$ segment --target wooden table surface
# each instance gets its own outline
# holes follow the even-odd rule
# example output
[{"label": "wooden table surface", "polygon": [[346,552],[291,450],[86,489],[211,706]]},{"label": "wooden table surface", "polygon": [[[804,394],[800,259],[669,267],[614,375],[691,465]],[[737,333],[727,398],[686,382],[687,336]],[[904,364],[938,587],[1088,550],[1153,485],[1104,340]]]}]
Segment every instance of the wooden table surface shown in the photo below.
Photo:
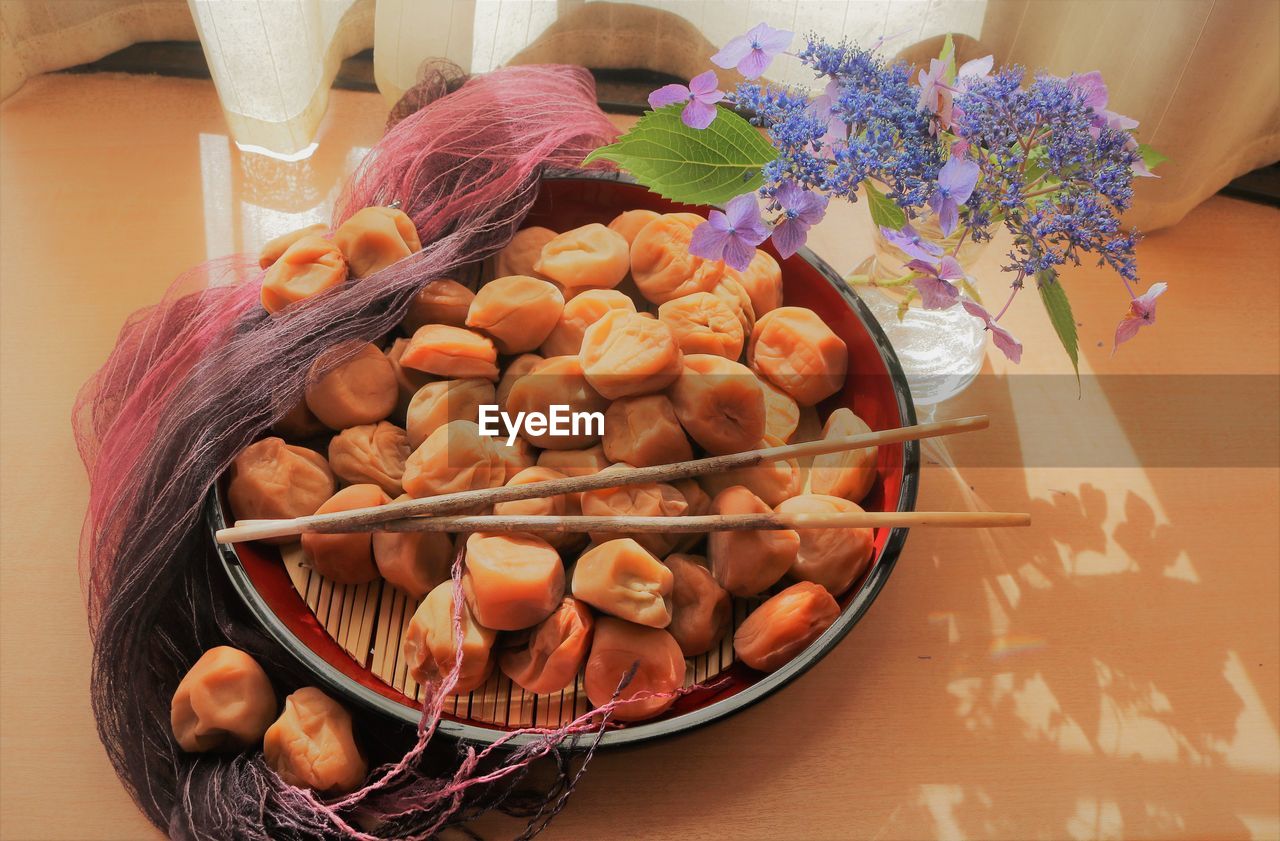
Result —
[{"label": "wooden table surface", "polygon": [[[924,470],[920,508],[1029,510],[1035,526],[1019,532],[915,531],[883,595],[844,643],[798,683],[729,721],[661,744],[600,756],[547,838],[1274,838],[1280,835],[1280,720],[1276,385],[1280,364],[1280,212],[1214,197],[1175,228],[1152,234],[1140,249],[1144,277],[1169,281],[1156,326],[1111,356],[1110,336],[1125,304],[1118,280],[1092,268],[1076,269],[1066,278],[1080,325],[1084,384],[1079,392],[1037,300],[1017,301],[1009,324],[1028,346],[1020,369],[993,357],[979,387],[945,407],[944,413],[990,412],[993,429],[930,458],[955,458],[961,473],[933,464]],[[0,277],[2,281],[2,561],[0,565],[0,837],[18,839],[135,839],[157,837],[128,800],[104,758],[87,704],[89,647],[75,560],[86,485],[67,420],[76,389],[104,359],[126,315],[156,300],[172,277],[208,256],[251,249],[280,231],[325,217],[340,179],[379,136],[385,106],[376,95],[335,92],[315,156],[293,165],[239,153],[229,141],[211,84],[175,79],[65,76],[33,79],[0,109]],[[843,272],[868,252],[861,208],[832,213],[812,240],[817,250]],[[980,266],[984,289],[1000,288],[994,252]]]}]

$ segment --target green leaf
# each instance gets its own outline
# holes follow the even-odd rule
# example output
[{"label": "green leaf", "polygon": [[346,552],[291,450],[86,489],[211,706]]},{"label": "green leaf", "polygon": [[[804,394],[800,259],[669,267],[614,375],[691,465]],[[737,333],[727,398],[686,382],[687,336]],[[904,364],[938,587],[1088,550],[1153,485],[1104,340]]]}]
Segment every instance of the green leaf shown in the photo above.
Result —
[{"label": "green leaf", "polygon": [[1168,160],[1168,158],[1147,144],[1139,144],[1138,150],[1144,162],[1148,169],[1154,171],[1156,167]]},{"label": "green leaf", "polygon": [[906,214],[895,202],[883,193],[869,180],[865,180],[863,184],[866,194],[868,205],[873,223],[880,227],[885,227],[895,230],[901,230],[907,221]]},{"label": "green leaf", "polygon": [[1049,272],[1042,272],[1037,275],[1037,284],[1042,302],[1049,316],[1051,322],[1063,346],[1072,362],[1079,383],[1078,352],[1078,339],[1072,309],[1062,285],[1054,274]]},{"label": "green leaf", "polygon": [[717,106],[717,116],[708,128],[700,130],[686,126],[679,117],[683,106],[677,103],[646,114],[615,143],[595,150],[583,161],[584,165],[599,160],[612,161],[651,190],[670,200],[693,204],[721,204],[735,197],[758,189],[762,185],[761,168],[778,156],[777,150],[746,120],[725,108]]},{"label": "green leaf", "polygon": [[946,69],[944,73],[944,81],[951,86],[955,83],[957,76],[957,66],[955,58],[955,48],[953,38],[951,33],[947,33],[945,37],[942,49],[939,57],[946,65]]}]

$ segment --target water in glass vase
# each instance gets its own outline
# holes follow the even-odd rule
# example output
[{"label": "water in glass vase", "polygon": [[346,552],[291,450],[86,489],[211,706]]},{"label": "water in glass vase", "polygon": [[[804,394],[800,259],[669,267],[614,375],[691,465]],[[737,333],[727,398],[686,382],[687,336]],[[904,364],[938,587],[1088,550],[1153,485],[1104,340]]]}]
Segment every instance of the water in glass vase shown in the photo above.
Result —
[{"label": "water in glass vase", "polygon": [[[923,310],[916,302],[904,309],[904,303],[915,288],[901,279],[910,274],[905,264],[912,258],[887,242],[877,227],[873,226],[874,255],[854,272],[856,291],[877,319],[898,356],[917,406],[929,408],[958,394],[970,385],[982,367],[987,343],[983,323],[958,305],[945,310]],[[956,239],[947,240],[935,226],[917,221],[912,223],[917,233],[952,253]],[[955,257],[967,270],[987,244],[964,242]]]}]

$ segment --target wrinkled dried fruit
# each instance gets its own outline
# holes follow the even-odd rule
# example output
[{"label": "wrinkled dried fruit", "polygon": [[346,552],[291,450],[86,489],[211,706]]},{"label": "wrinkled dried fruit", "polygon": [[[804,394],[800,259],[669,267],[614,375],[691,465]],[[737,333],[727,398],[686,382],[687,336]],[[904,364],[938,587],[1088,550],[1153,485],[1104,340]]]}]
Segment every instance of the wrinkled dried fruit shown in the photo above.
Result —
[{"label": "wrinkled dried fruit", "polygon": [[528,692],[542,694],[558,692],[573,684],[587,657],[595,622],[590,610],[585,604],[566,596],[553,614],[531,631],[528,642],[518,648],[504,652],[499,661],[501,669],[514,683]]},{"label": "wrinkled dried fruit", "polygon": [[731,605],[729,595],[716,581],[707,568],[705,558],[692,555],[672,554],[663,562],[673,573],[672,620],[667,629],[676,640],[686,658],[709,652],[729,628]]},{"label": "wrinkled dried fruit", "polygon": [[784,665],[806,648],[832,625],[839,616],[840,607],[830,593],[819,585],[808,582],[799,582],[776,594],[753,611],[738,629],[734,638],[735,657],[750,667],[761,671],[772,672]]},{"label": "wrinkled dried fruit", "polygon": [[243,651],[227,646],[219,646],[206,651],[187,672],[179,683],[171,702],[171,726],[176,740],[182,749],[189,752],[223,751],[236,752],[255,747],[276,717],[278,705],[272,686],[265,672],[255,659]]},{"label": "wrinkled dried fruit", "polygon": [[[609,404],[588,382],[578,356],[548,357],[513,384],[507,396],[505,410],[513,416],[519,413],[539,413],[550,418],[552,406],[565,406],[570,414],[585,413],[604,413]],[[600,424],[581,418],[573,418],[564,422],[570,433],[563,435],[553,434],[550,425],[543,432],[535,432],[526,424],[520,424],[519,433],[534,446],[546,449],[580,449],[594,445],[600,441]]]},{"label": "wrinkled dried fruit", "polygon": [[565,287],[568,296],[585,289],[613,288],[626,276],[629,268],[629,244],[621,234],[598,223],[592,223],[560,234],[543,246],[539,260],[535,265],[535,270]]},{"label": "wrinkled dried fruit", "polygon": [[609,400],[661,391],[675,381],[681,372],[681,354],[669,327],[658,320],[622,310],[611,310],[586,329],[579,357],[586,377],[594,389]]},{"label": "wrinkled dried fruit", "polygon": [[402,366],[448,378],[482,378],[494,381],[498,380],[497,349],[489,338],[471,330],[444,325],[426,325],[418,329],[411,338],[400,359]]},{"label": "wrinkled dried fruit", "polygon": [[493,382],[482,378],[442,380],[426,384],[415,393],[406,411],[406,431],[410,447],[417,448],[437,429],[454,420],[478,421],[479,407],[486,404],[495,404],[496,398]]},{"label": "wrinkled dried fruit", "polygon": [[672,463],[692,459],[692,449],[669,398],[661,393],[620,399],[609,405],[605,415],[603,446],[605,454],[611,461],[625,463],[638,467]]},{"label": "wrinkled dried fruit", "polygon": [[265,732],[263,748],[265,761],[285,782],[293,786],[310,788],[325,795],[343,794],[358,789],[367,774],[367,764],[354,740],[351,717],[345,708],[317,688],[305,687],[286,697],[283,714]]},{"label": "wrinkled dried fruit", "polygon": [[[495,503],[493,507],[494,515],[543,516],[563,516],[580,514],[580,494],[568,494]],[[556,479],[566,478],[565,474],[551,468],[532,466],[519,471],[505,482],[507,486],[515,486]],[[585,544],[585,535],[570,532],[562,533],[549,532],[538,534],[559,551],[566,552]]]},{"label": "wrinkled dried fruit", "polygon": [[[878,447],[863,448],[815,456],[810,470],[809,489],[812,493],[840,497],[858,503],[868,494],[877,476],[876,466]],[[822,439],[850,437],[871,432],[869,426],[849,409],[842,407],[832,412],[823,428]]]},{"label": "wrinkled dried fruit", "polygon": [[666,302],[659,307],[658,318],[669,326],[681,351],[686,354],[712,354],[736,361],[741,354],[744,344],[743,324],[730,304],[718,296],[705,292],[699,292]]},{"label": "wrinkled dried fruit", "polygon": [[[670,483],[643,483],[581,492],[580,503],[583,514],[589,516],[623,516],[670,517],[681,516],[687,512],[688,503],[683,494]],[[659,557],[664,557],[672,551],[679,535],[655,532],[640,532],[624,535],[616,533],[594,532],[590,535],[599,542],[625,536],[633,539],[648,551]],[[632,465],[618,464],[609,466],[605,471],[632,470]]]},{"label": "wrinkled dried fruit", "polygon": [[587,328],[598,320],[607,312],[613,309],[635,312],[635,307],[630,297],[623,293],[612,289],[590,289],[580,293],[565,303],[560,319],[542,345],[541,352],[544,356],[576,355],[580,352],[584,335]]},{"label": "wrinkled dried fruit", "polygon": [[332,239],[345,256],[353,278],[364,278],[422,249],[421,243],[413,221],[402,211],[388,207],[367,207],[354,214],[335,231]]},{"label": "wrinkled dried fruit", "polygon": [[514,275],[539,276],[535,269],[535,265],[540,258],[543,247],[557,236],[556,232],[544,227],[532,226],[516,232],[510,243],[499,252],[494,261],[494,277],[502,277]]},{"label": "wrinkled dried fruit", "polygon": [[[313,569],[323,576],[341,584],[359,584],[376,580],[378,573],[373,561],[371,534],[367,532],[347,533],[305,533],[301,539],[302,549]],[[357,484],[341,489],[317,509],[316,513],[323,514],[384,505],[390,502],[390,497],[375,484]]]},{"label": "wrinkled dried fruit", "polygon": [[575,565],[572,584],[573,596],[604,613],[642,625],[658,628],[666,627],[671,621],[673,578],[671,571],[637,542],[628,537],[603,542],[583,554]]},{"label": "wrinkled dried fruit", "polygon": [[498,405],[504,409],[511,389],[518,380],[530,373],[537,364],[543,361],[544,357],[534,353],[526,353],[518,356],[507,364],[497,385],[495,397]]},{"label": "wrinkled dried fruit", "polygon": [[482,286],[472,302],[467,317],[466,326],[488,335],[502,354],[513,354],[531,351],[541,345],[559,321],[565,302],[562,292],[547,281],[527,276],[515,275],[498,278]]},{"label": "wrinkled dried fruit", "polygon": [[[612,718],[623,721],[637,721],[655,716],[671,706],[684,680],[686,667],[679,645],[666,630],[640,626],[604,615],[597,620],[591,650],[584,676],[584,686],[591,704],[597,707],[609,703],[617,691],[620,704],[612,711]],[[634,665],[636,670],[629,683],[619,692],[619,686]]]},{"label": "wrinkled dried fruit", "polygon": [[783,305],[783,287],[780,267],[775,259],[765,251],[757,249],[755,255],[745,271],[740,273],[740,280],[750,299],[756,319],[761,318],[767,313]]},{"label": "wrinkled dried fruit", "polygon": [[462,583],[467,602],[477,622],[488,629],[513,631],[531,627],[547,619],[559,604],[565,587],[564,570],[559,555],[553,547],[541,538],[531,534],[509,533],[474,533],[467,539],[465,564]]},{"label": "wrinkled dried fruit", "polygon": [[[372,536],[372,549],[375,563],[379,573],[386,581],[415,599],[421,599],[442,582],[449,580],[454,551],[452,537],[444,532],[412,531],[408,532],[374,532]],[[393,501],[399,502],[412,499],[408,494],[402,494]]]},{"label": "wrinkled dried fruit", "polygon": [[[439,682],[453,670],[457,654],[453,624],[454,584],[450,579],[435,587],[417,608],[403,639],[402,652],[412,677],[419,683]],[[453,694],[464,694],[480,687],[488,678],[492,665],[491,653],[497,632],[480,626],[463,599],[460,604],[461,644],[461,662]]]},{"label": "wrinkled dried fruit", "polygon": [[[312,514],[334,494],[335,482],[325,458],[312,450],[287,444],[280,438],[270,437],[250,445],[238,454],[231,464],[227,492],[229,504],[235,519],[288,519]],[[277,538],[264,542],[281,543],[293,538]]]},{"label": "wrinkled dried fruit", "polygon": [[[874,530],[870,528],[822,528],[818,529],[799,529],[800,543],[796,558],[789,572],[794,579],[818,583],[835,595],[845,592],[869,567],[874,553]],[[804,494],[783,502],[776,510],[783,513],[838,513],[863,511],[860,506],[845,499],[815,494]]]},{"label": "wrinkled dried fruit", "polygon": [[396,408],[397,418],[402,420],[412,399],[419,389],[433,381],[432,376],[423,372],[403,367],[400,363],[401,358],[408,345],[408,339],[398,338],[384,350],[384,354],[392,366],[398,388],[398,396]]},{"label": "wrinkled dried fruit", "polygon": [[636,209],[622,212],[609,223],[608,228],[620,234],[627,242],[629,247],[634,241],[640,230],[651,221],[658,218],[659,214],[654,211],[645,209]]},{"label": "wrinkled dried fruit", "polygon": [[[794,530],[762,530],[758,531],[728,531],[712,532],[708,538],[708,557],[712,574],[729,593],[736,596],[754,596],[766,590],[778,581],[794,564],[800,544],[800,536]],[[727,489],[716,496],[712,504],[712,513],[734,515],[771,513],[772,509],[747,489],[739,486]]]},{"label": "wrinkled dried fruit", "polygon": [[330,467],[336,476],[351,484],[370,483],[377,485],[386,493],[393,496],[402,493],[401,479],[410,448],[405,431],[387,421],[375,424],[356,426],[342,431],[330,441],[328,451]]},{"label": "wrinkled dried fruit", "polygon": [[406,492],[416,498],[495,487],[505,484],[507,465],[493,445],[493,439],[479,435],[477,424],[464,420],[454,420],[436,429],[407,459],[402,484]]},{"label": "wrinkled dried fruit", "polygon": [[316,223],[306,227],[280,235],[268,241],[261,249],[259,255],[259,267],[266,270],[279,259],[292,244],[305,237],[323,235],[327,230],[327,225],[320,223]]},{"label": "wrinkled dried fruit", "polygon": [[463,328],[470,307],[475,295],[470,289],[455,280],[447,278],[438,278],[426,282],[410,301],[401,325],[403,330],[411,335],[421,327],[430,324],[443,324]]},{"label": "wrinkled dried fruit", "polygon": [[294,303],[311,298],[341,285],[347,278],[348,268],[341,251],[331,242],[313,234],[295,241],[266,272],[261,285],[261,303],[269,313],[275,313]]},{"label": "wrinkled dried fruit", "polygon": [[764,379],[760,379],[763,394],[765,401],[765,430],[764,437],[781,442],[788,442],[799,424],[801,412],[797,403],[786,393]]},{"label": "wrinkled dried fruit", "polygon": [[763,438],[765,423],[765,404],[763,391],[756,377],[745,366],[722,357],[705,354],[692,354],[684,357],[682,374],[669,391],[674,408],[682,426],[697,443],[713,455],[739,452],[753,448]]},{"label": "wrinkled dried fruit", "polygon": [[381,421],[391,415],[399,398],[399,388],[392,365],[374,344],[364,344],[355,355],[335,367],[329,367],[331,359],[350,354],[351,345],[340,345],[321,355],[311,367],[305,397],[308,408],[320,421],[335,430]]},{"label": "wrinkled dried fruit", "polygon": [[692,255],[688,248],[694,229],[705,221],[703,217],[690,213],[671,213],[662,215],[646,224],[636,235],[632,243],[630,253],[632,275],[641,294],[652,303],[659,304],[697,292],[709,292],[724,275],[724,265],[719,261],[711,261]]},{"label": "wrinkled dried fruit", "polygon": [[752,368],[789,395],[801,406],[810,406],[835,393],[843,386],[847,372],[848,357],[846,344],[812,310],[796,307],[781,307],[768,313],[758,321],[749,343],[748,356]]},{"label": "wrinkled dried fruit", "polygon": [[[710,474],[699,478],[708,493],[714,496],[735,485],[746,487],[768,505],[775,507],[783,501],[802,492],[804,485],[804,475],[795,459],[785,459],[748,467],[741,467]],[[758,449],[780,446],[782,442],[771,438],[765,438],[752,449]]]},{"label": "wrinkled dried fruit", "polygon": [[275,422],[271,429],[278,434],[294,441],[305,440],[329,434],[331,430],[316,418],[307,406],[305,400],[299,400],[297,404],[287,413]]}]

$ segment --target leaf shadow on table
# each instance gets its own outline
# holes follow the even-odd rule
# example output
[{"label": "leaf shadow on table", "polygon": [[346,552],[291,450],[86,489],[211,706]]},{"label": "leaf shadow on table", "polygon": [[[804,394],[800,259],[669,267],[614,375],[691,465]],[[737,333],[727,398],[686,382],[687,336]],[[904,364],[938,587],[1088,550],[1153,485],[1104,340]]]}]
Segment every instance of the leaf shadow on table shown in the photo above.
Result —
[{"label": "leaf shadow on table", "polygon": [[[946,452],[927,449],[919,508],[1029,510],[1035,523],[1027,530],[915,530],[883,594],[846,640],[793,686],[727,722],[653,746],[600,756],[552,837],[573,837],[575,812],[603,796],[633,816],[627,831],[646,837],[705,836],[710,825],[742,838],[1043,838],[1267,836],[1277,827],[1280,748],[1265,700],[1274,689],[1274,663],[1259,667],[1267,646],[1249,638],[1247,624],[1227,621],[1243,584],[1196,505],[1167,503],[1169,483],[1186,482],[1185,472],[1132,470],[1123,481],[1077,467],[1027,473],[1020,464],[1025,439],[1002,425],[1017,414],[1007,388],[985,388],[979,406],[955,406],[954,415],[983,410],[999,421],[989,433],[955,439]],[[942,465],[950,456],[963,465],[957,474]]]}]

